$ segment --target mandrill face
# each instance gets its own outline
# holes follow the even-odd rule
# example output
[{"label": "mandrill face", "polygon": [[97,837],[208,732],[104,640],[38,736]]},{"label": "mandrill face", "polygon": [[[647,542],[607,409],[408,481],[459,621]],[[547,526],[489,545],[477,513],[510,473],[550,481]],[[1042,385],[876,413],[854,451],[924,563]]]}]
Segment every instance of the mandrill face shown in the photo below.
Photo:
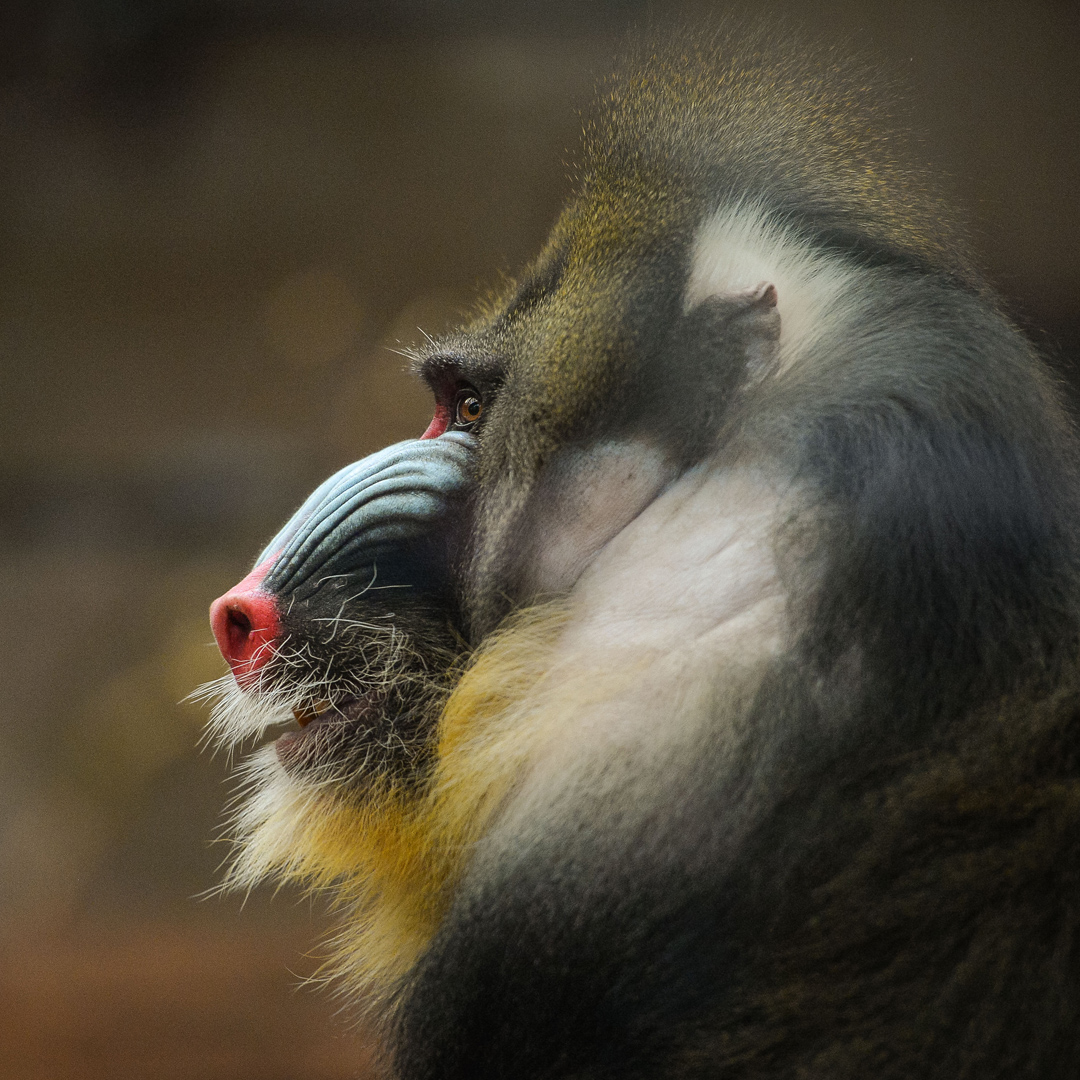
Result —
[{"label": "mandrill face", "polygon": [[[716,438],[729,401],[740,386],[752,385],[773,362],[780,333],[775,288],[764,284],[708,301],[663,334],[637,335],[638,327],[604,326],[616,342],[605,366],[645,371],[651,357],[620,338],[644,335],[646,348],[666,347],[669,368],[662,379],[643,377],[610,395],[599,418],[581,409],[586,383],[611,377],[612,370],[579,371],[551,390],[549,373],[534,358],[553,319],[580,317],[580,289],[562,268],[567,256],[557,253],[517,290],[497,317],[431,346],[416,362],[436,398],[434,417],[422,437],[391,446],[337,472],[315,491],[260,555],[251,574],[212,604],[211,620],[216,640],[233,673],[221,683],[212,722],[217,738],[230,743],[286,722],[292,728],[274,742],[275,765],[296,781],[361,799],[373,784],[415,789],[431,777],[439,714],[470,650],[509,610],[567,595],[595,556]],[[706,392],[679,398],[688,373],[678,370],[679,348],[702,335],[724,342]]]}]

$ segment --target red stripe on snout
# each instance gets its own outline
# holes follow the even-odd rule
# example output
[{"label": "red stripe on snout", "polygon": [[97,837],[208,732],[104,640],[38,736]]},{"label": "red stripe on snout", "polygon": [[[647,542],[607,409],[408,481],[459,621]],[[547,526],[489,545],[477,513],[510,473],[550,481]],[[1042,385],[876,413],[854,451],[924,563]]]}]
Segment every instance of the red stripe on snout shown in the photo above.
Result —
[{"label": "red stripe on snout", "polygon": [[255,675],[273,653],[273,647],[280,635],[280,616],[276,599],[261,589],[261,584],[274,561],[273,557],[257,567],[232,589],[214,601],[210,609],[210,621],[220,651],[229,664],[238,683]]},{"label": "red stripe on snout", "polygon": [[434,416],[425,432],[419,437],[422,439],[427,439],[439,437],[448,429],[450,422],[450,410],[448,405],[442,404],[437,404],[435,410]]}]

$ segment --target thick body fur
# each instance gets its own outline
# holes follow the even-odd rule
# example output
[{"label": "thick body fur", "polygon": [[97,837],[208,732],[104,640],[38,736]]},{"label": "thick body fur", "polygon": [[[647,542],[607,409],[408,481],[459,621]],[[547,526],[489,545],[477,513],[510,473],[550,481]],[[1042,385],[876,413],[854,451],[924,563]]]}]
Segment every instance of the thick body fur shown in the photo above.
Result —
[{"label": "thick body fur", "polygon": [[[409,699],[406,758],[323,748],[324,762],[306,772],[294,750],[260,750],[237,822],[236,884],[275,874],[335,888],[345,907],[337,969],[379,1003],[393,1068],[401,1080],[509,1078],[1073,1077],[1080,1059],[1080,679],[1080,499],[1075,438],[1040,359],[996,307],[916,170],[904,168],[867,107],[861,73],[843,74],[830,51],[766,52],[764,38],[716,35],[640,50],[605,88],[586,142],[576,194],[537,262],[491,310],[424,352],[417,364],[436,391],[466,383],[486,411],[470,438],[469,541],[455,542],[450,599],[401,624],[422,696]],[[250,718],[332,689],[298,691],[270,664],[264,686],[232,688],[221,716]],[[320,604],[318,589],[290,608],[292,649]],[[375,617],[352,596],[340,600],[349,618]],[[378,617],[395,624],[394,602],[382,597]]]}]

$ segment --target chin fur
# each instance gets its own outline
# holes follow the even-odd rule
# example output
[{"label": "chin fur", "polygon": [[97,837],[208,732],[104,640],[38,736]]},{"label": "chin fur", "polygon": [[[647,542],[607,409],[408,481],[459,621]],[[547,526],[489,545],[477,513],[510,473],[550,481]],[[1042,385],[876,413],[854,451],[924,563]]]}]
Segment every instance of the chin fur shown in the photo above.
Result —
[{"label": "chin fur", "polygon": [[[295,882],[314,893],[332,888],[333,903],[342,915],[339,932],[330,942],[331,956],[318,978],[336,981],[343,990],[362,992],[367,1002],[383,1015],[392,1009],[398,989],[440,923],[467,856],[505,800],[543,725],[524,721],[530,693],[545,673],[553,642],[564,622],[562,611],[548,606],[519,617],[476,657],[445,704],[439,721],[435,765],[425,785],[401,784],[385,774],[374,779],[360,794],[354,785],[295,774],[283,767],[273,744],[260,748],[240,766],[241,784],[226,832],[236,851],[221,888],[246,892],[261,881]],[[238,731],[240,724],[216,719],[220,731],[226,722]],[[219,708],[236,708],[229,696]],[[245,730],[254,730],[254,720],[246,719]]]}]

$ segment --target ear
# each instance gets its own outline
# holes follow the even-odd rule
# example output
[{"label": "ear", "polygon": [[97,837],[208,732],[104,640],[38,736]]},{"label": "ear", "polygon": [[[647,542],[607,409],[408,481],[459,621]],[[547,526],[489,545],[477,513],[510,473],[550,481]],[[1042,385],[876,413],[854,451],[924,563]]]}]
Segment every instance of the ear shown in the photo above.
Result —
[{"label": "ear", "polygon": [[676,320],[665,345],[658,373],[661,377],[650,380],[648,398],[639,403],[644,426],[654,431],[664,429],[666,446],[676,447],[679,458],[685,463],[699,458],[713,446],[732,399],[741,388],[758,383],[777,369],[780,332],[777,290],[766,281],[748,289],[714,294],[704,299]]},{"label": "ear", "polygon": [[778,366],[781,319],[778,307],[778,296],[776,288],[771,282],[762,282],[745,292],[745,302],[754,324],[746,339],[746,365],[747,381],[752,384],[759,382],[769,375],[775,373]]},{"label": "ear", "polygon": [[745,298],[746,303],[750,306],[763,309],[776,308],[778,300],[776,288],[772,283],[763,281],[755,286],[734,295],[733,299]]},{"label": "ear", "polygon": [[763,281],[753,286],[728,293],[719,293],[703,303],[712,303],[725,324],[723,333],[732,344],[741,351],[743,380],[747,384],[757,383],[777,369],[781,324],[777,289],[771,282]]},{"label": "ear", "polygon": [[715,403],[727,400],[739,385],[758,382],[777,367],[781,324],[777,288],[770,282],[764,281],[745,289],[715,294],[704,299],[677,321],[668,345],[668,374],[694,390],[694,397],[706,396]]}]

